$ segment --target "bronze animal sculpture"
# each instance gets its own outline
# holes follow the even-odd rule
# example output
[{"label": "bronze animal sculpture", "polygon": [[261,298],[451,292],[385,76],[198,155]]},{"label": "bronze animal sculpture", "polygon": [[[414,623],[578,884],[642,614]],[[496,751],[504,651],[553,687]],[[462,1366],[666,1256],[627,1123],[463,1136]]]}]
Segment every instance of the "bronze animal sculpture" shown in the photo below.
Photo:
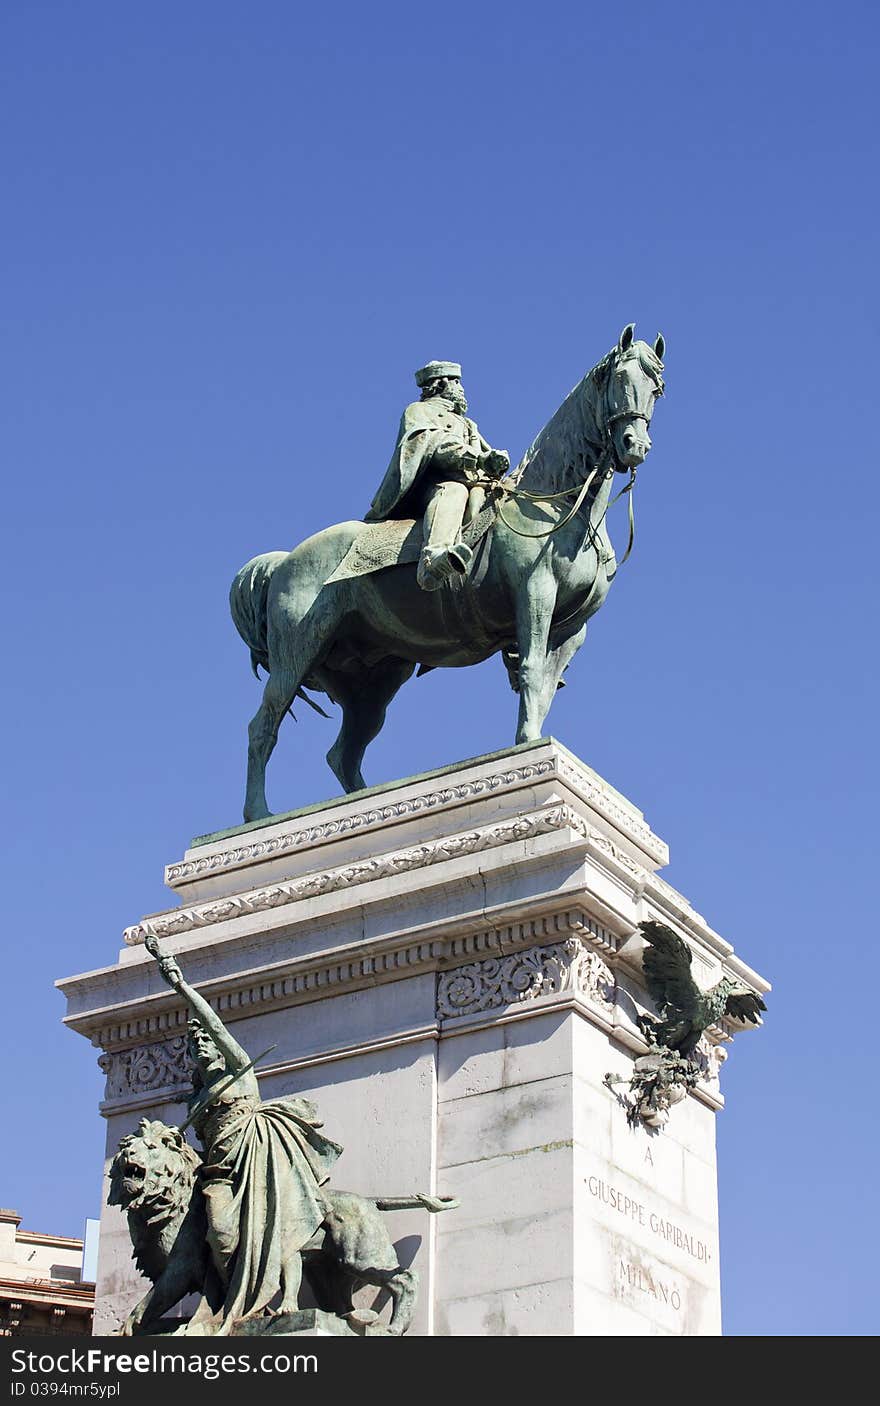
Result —
[{"label": "bronze animal sculpture", "polygon": [[647,1053],[635,1059],[629,1078],[607,1072],[603,1081],[610,1090],[620,1083],[629,1085],[629,1098],[615,1095],[624,1107],[631,1127],[641,1122],[652,1128],[661,1128],[669,1118],[669,1109],[698,1084],[702,1071],[697,1048],[705,1031],[726,1016],[757,1024],[766,1006],[761,997],[747,986],[725,977],[705,993],[697,986],[691,974],[692,956],[689,946],[669,926],[655,920],[645,920],[638,926],[646,942],[642,963],[647,990],[659,1015],[638,1014],[638,1023],[649,1045]]},{"label": "bronze animal sculpture", "polygon": [[[198,1176],[202,1160],[176,1127],[142,1118],[137,1132],[123,1138],[111,1165],[108,1203],[126,1211],[135,1264],[153,1285],[128,1316],[122,1331],[125,1336],[155,1333],[170,1326],[162,1317],[190,1292],[204,1296],[214,1314],[222,1308],[222,1292],[213,1269],[207,1235],[206,1207]],[[351,1295],[364,1284],[386,1289],[392,1301],[392,1313],[386,1331],[391,1336],[404,1335],[411,1323],[418,1286],[418,1272],[400,1266],[380,1212],[419,1207],[434,1213],[454,1207],[452,1199],[418,1195],[394,1198],[368,1198],[344,1191],[327,1189],[322,1193],[324,1216],[320,1226],[301,1250],[305,1277],[320,1308],[344,1318],[355,1313]],[[223,1330],[234,1329],[234,1324],[220,1324]],[[186,1333],[187,1323],[181,1319],[180,1326]]]},{"label": "bronze animal sculpture", "polygon": [[[457,1206],[455,1199],[424,1196],[372,1199],[326,1189],[331,1167],[343,1149],[323,1134],[315,1105],[295,1095],[262,1101],[252,1061],[203,996],[184,979],[176,959],[162,952],[154,936],[145,943],[165,980],[190,1008],[188,1050],[194,1068],[186,1122],[179,1128],[144,1120],[139,1134],[122,1140],[111,1168],[109,1201],[126,1210],[138,1268],[153,1280],[153,1286],[128,1316],[122,1333],[147,1332],[188,1292],[198,1292],[201,1301],[183,1331],[193,1336],[238,1333],[243,1322],[259,1333],[268,1312],[284,1317],[297,1312],[304,1271],[320,1305],[341,1317],[352,1313],[351,1292],[363,1283],[386,1288],[394,1304],[387,1332],[402,1335],[412,1318],[418,1275],[400,1265],[377,1210],[422,1207],[434,1212]],[[182,1133],[191,1123],[203,1147],[201,1158],[186,1142]]]},{"label": "bronze animal sculpture", "polygon": [[652,919],[639,925],[647,944],[643,956],[643,968],[648,991],[657,1008],[659,1019],[648,1016],[641,1017],[642,1028],[651,1043],[676,1052],[685,1059],[691,1056],[705,1030],[726,1015],[755,1024],[760,1022],[760,1013],[767,1009],[761,997],[747,986],[725,977],[705,993],[698,988],[691,974],[692,955],[689,947],[671,928]]},{"label": "bronze animal sculpture", "polygon": [[250,651],[252,666],[269,671],[261,704],[249,727],[248,770],[244,816],[249,821],[269,816],[264,775],[285,714],[306,688],[324,693],[342,707],[342,727],[326,758],[345,792],[365,786],[361,764],[367,746],[382,728],[388,704],[416,669],[469,666],[501,652],[520,700],[516,742],[538,739],[562,674],[585,638],[588,621],[602,605],[618,568],[605,523],[615,472],[633,474],[650,450],[649,427],[657,398],[663,393],[664,338],[658,336],[653,347],[635,339],[632,323],[624,329],[616,346],[578,383],[507,478],[487,480],[489,530],[480,536],[457,589],[420,590],[415,578],[422,533],[417,523],[408,523],[418,541],[414,556],[402,564],[357,575],[338,574],[350,551],[374,527],[362,521],[346,521],[319,532],[289,552],[272,552],[255,558],[238,572],[229,594],[233,620]]}]

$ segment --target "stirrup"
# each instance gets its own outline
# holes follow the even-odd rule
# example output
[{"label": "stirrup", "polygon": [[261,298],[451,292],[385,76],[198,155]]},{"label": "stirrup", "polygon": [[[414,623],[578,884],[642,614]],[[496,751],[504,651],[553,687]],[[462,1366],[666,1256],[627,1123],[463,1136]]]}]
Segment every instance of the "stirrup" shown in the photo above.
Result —
[{"label": "stirrup", "polygon": [[418,562],[416,573],[417,583],[422,590],[430,592],[438,590],[444,585],[449,573],[449,566],[442,559],[445,553],[430,555],[424,550]]},{"label": "stirrup", "polygon": [[459,542],[448,550],[448,558],[454,570],[463,574],[467,571],[473,558],[473,550],[465,543]]},{"label": "stirrup", "polygon": [[416,575],[418,584],[424,591],[435,591],[448,583],[453,588],[462,584],[473,556],[471,548],[462,542],[449,548],[437,549],[425,548],[419,561]]}]

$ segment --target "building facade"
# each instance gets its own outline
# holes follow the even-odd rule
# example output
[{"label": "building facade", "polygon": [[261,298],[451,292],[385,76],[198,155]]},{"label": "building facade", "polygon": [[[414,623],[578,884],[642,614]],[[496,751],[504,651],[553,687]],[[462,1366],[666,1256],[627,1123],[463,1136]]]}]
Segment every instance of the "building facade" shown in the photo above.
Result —
[{"label": "building facade", "polygon": [[20,1334],[53,1335],[91,1335],[95,1292],[95,1284],[82,1281],[83,1243],[81,1239],[21,1229],[21,1216],[16,1210],[0,1209],[0,1336],[14,1336]]}]

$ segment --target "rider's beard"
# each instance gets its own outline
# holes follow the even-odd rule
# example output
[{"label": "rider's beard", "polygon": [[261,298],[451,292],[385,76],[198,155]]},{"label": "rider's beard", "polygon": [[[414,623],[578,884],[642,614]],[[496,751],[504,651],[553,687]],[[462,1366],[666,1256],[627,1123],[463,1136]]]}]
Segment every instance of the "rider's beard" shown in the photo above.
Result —
[{"label": "rider's beard", "polygon": [[462,387],[457,385],[447,387],[446,394],[446,398],[448,398],[459,413],[465,414],[468,408],[468,402]]}]

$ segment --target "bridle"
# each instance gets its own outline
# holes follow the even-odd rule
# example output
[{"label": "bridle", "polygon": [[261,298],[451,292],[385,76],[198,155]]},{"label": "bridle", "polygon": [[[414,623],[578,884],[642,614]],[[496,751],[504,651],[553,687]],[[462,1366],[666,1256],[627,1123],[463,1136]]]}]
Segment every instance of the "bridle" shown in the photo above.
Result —
[{"label": "bridle", "polygon": [[[602,391],[603,407],[604,411],[601,424],[602,444],[600,451],[600,461],[606,457],[611,460],[610,467],[615,472],[628,472],[633,480],[636,470],[620,464],[614,440],[613,426],[623,420],[633,421],[643,420],[647,431],[652,416],[645,411],[630,407],[626,407],[617,411],[612,411],[610,404],[610,393],[615,371],[622,354],[616,350],[613,361],[608,366]],[[656,391],[652,393],[655,398],[663,395],[665,389],[661,379]],[[631,486],[621,491],[630,491]]]},{"label": "bridle", "polygon": [[[618,350],[608,367],[602,394],[604,412],[601,425],[602,441],[597,462],[580,485],[552,494],[533,494],[520,488],[517,481],[487,481],[487,487],[491,490],[533,503],[549,503],[576,495],[574,504],[562,519],[545,531],[527,532],[515,527],[504,514],[501,501],[497,505],[498,516],[509,530],[522,537],[534,539],[546,538],[563,529],[579,512],[592,485],[600,474],[608,480],[616,472],[629,472],[629,481],[606,505],[599,523],[594,525],[588,521],[588,535],[603,564],[612,557],[601,554],[598,534],[609,508],[623,496],[628,495],[629,538],[627,548],[618,565],[623,565],[631,553],[634,541],[633,493],[637,469],[620,465],[614,439],[613,425],[622,420],[644,420],[647,429],[651,418],[645,411],[629,408],[613,412],[610,407],[610,390],[620,354]],[[661,379],[654,396],[659,397],[665,391]]]}]

